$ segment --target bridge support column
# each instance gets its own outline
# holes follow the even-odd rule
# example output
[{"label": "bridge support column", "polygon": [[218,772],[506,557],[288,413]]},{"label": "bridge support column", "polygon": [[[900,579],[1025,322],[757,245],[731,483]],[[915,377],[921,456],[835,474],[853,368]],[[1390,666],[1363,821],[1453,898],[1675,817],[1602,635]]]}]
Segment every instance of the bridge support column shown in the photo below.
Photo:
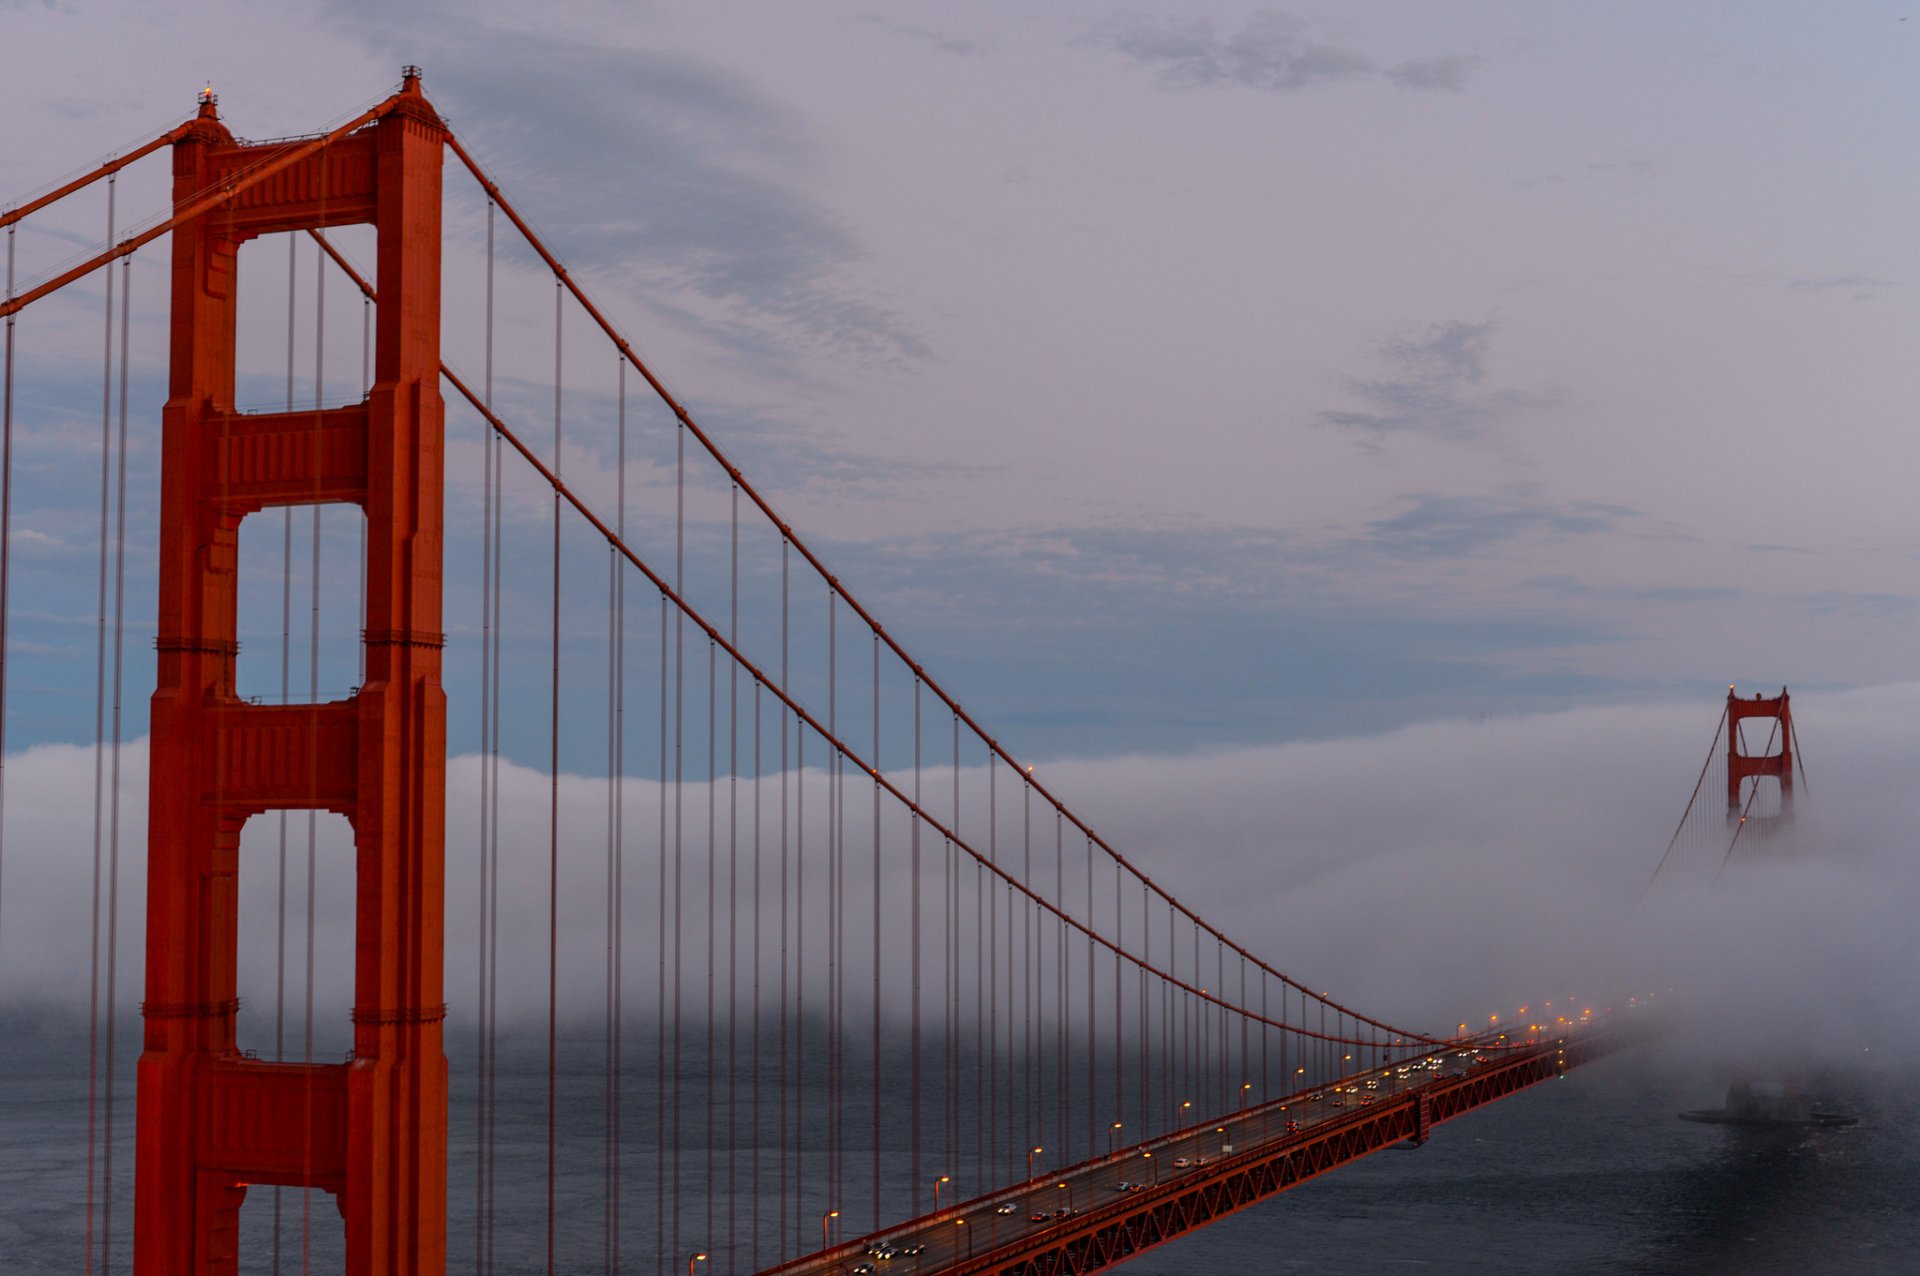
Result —
[{"label": "bridge support column", "polygon": [[[446,1062],[442,1045],[445,702],[440,682],[442,533],[442,404],[438,388],[442,126],[412,76],[380,120],[280,172],[174,232],[170,394],[164,411],[157,684],[152,704],[146,993],[136,1143],[135,1270],[141,1276],[237,1272],[238,1212],[250,1184],[304,1185],[332,1192],[345,1223],[347,1271],[355,1276],[439,1276],[445,1265]],[[249,816],[276,809],[336,810],[353,825],[357,879],[352,1059],[334,1063],[260,1062],[236,1050],[239,833]],[[379,232],[374,384],[364,405],[257,417],[234,411],[235,287],[239,245],[257,235],[371,221]],[[366,680],[348,699],[311,706],[253,706],[235,696],[237,531],[245,515],[273,506],[358,503],[367,514]],[[208,103],[174,152],[176,209],[292,144],[236,145]]]}]

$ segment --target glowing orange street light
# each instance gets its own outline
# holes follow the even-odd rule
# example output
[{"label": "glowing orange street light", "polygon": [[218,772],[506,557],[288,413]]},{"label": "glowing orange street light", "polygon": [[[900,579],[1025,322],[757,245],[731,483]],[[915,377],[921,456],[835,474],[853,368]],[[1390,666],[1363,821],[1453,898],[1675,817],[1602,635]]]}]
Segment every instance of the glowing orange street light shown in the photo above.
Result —
[{"label": "glowing orange street light", "polygon": [[968,1220],[964,1218],[957,1218],[954,1224],[966,1230],[961,1233],[966,1239],[966,1256],[970,1259],[972,1255],[972,1234],[968,1224]]},{"label": "glowing orange street light", "polygon": [[940,1209],[940,1192],[941,1186],[950,1182],[950,1176],[942,1175],[935,1180],[933,1186],[933,1194],[934,1200],[933,1210],[936,1215]]},{"label": "glowing orange street light", "polygon": [[1240,1108],[1244,1110],[1248,1097],[1248,1093],[1252,1087],[1252,1082],[1243,1082],[1240,1088]]},{"label": "glowing orange street light", "polygon": [[1115,1144],[1117,1132],[1123,1128],[1123,1122],[1116,1121],[1111,1124],[1109,1131],[1109,1154],[1111,1158],[1115,1151]]},{"label": "glowing orange street light", "polygon": [[829,1248],[829,1224],[831,1220],[840,1216],[840,1211],[831,1209],[822,1216],[822,1250]]},{"label": "glowing orange street light", "polygon": [[707,1261],[708,1255],[704,1253],[695,1253],[689,1257],[688,1272],[688,1276],[693,1276],[695,1263]]},{"label": "glowing orange street light", "polygon": [[1034,1157],[1038,1154],[1044,1151],[1044,1147],[1036,1146],[1028,1150],[1027,1158],[1028,1178],[1030,1182],[1034,1177]]},{"label": "glowing orange street light", "polygon": [[1153,1151],[1143,1151],[1143,1157],[1152,1163],[1152,1181],[1154,1186],[1157,1186],[1158,1166],[1158,1162],[1153,1160]]}]

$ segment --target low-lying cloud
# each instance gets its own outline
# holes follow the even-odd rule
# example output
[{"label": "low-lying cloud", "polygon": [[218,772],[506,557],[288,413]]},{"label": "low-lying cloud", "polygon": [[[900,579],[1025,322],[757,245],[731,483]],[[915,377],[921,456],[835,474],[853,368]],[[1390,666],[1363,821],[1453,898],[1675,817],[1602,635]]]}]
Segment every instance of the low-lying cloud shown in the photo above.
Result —
[{"label": "low-lying cloud", "polygon": [[[1721,876],[1695,865],[1647,883],[1690,790],[1718,705],[1714,698],[1421,725],[1358,739],[1043,764],[1037,775],[1153,877],[1272,963],[1351,1004],[1412,1028],[1441,1029],[1551,998],[1601,1002],[1651,990],[1672,998],[1704,1049],[1795,1060],[1920,1049],[1920,997],[1908,975],[1920,953],[1910,908],[1920,881],[1910,828],[1920,811],[1906,773],[1920,684],[1796,698],[1798,729],[1812,777],[1801,793],[1793,855],[1738,860]],[[0,950],[0,1006],[86,1006],[93,893],[91,748],[48,745],[9,757]],[[680,971],[696,1005],[705,996],[708,892],[716,906],[715,950],[753,951],[753,782],[681,785]],[[499,1012],[507,1025],[545,1018],[549,779],[531,770],[502,766]],[[590,1025],[606,1004],[609,786],[603,777],[561,777],[560,988],[567,1017]],[[623,982],[630,1010],[644,1022],[660,989],[661,807],[674,788],[627,780]],[[448,994],[455,1022],[472,1022],[477,984],[479,764],[461,756],[449,770]],[[278,825],[271,817],[253,822],[242,857],[243,984],[252,1046],[269,1041]],[[138,1013],[144,897],[145,749],[126,752],[119,901],[119,1013]],[[317,1008],[344,1025],[350,880],[344,873],[345,824],[321,822]],[[871,789],[854,775],[844,809],[851,995],[857,1005],[873,943]],[[889,989],[902,965],[911,848],[905,819],[884,817],[882,927]],[[778,777],[760,787],[760,926],[763,969],[779,946]],[[808,945],[824,938],[825,777],[808,771],[806,883],[787,882],[788,897],[807,899]],[[302,986],[306,817],[291,819],[289,988]],[[1052,863],[1051,819],[1035,848],[1001,825],[1000,861]],[[943,844],[923,830],[924,891],[939,889]],[[1002,820],[1015,808],[1017,785],[1002,777]]]}]

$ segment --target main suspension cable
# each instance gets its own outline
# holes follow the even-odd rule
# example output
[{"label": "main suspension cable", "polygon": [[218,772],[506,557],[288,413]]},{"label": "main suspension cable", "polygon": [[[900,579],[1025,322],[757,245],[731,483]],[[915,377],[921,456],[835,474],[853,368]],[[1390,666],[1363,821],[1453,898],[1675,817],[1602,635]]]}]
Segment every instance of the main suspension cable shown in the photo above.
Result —
[{"label": "main suspension cable", "polygon": [[[450,130],[445,142],[564,287],[673,414],[685,433],[692,436],[828,585],[833,595],[847,607],[985,744],[990,754],[1021,771],[1020,763],[946,692],[825,565],[710,437],[609,320],[460,141]],[[1353,1010],[1291,978],[1221,932],[1164,889],[1067,808],[1061,800],[1037,780],[1032,780],[1036,791],[1104,853],[1112,857],[1193,924],[1252,963],[1264,973],[1331,1007],[1340,1014],[1399,1037],[1438,1044],[1440,1039],[1396,1027]]]}]

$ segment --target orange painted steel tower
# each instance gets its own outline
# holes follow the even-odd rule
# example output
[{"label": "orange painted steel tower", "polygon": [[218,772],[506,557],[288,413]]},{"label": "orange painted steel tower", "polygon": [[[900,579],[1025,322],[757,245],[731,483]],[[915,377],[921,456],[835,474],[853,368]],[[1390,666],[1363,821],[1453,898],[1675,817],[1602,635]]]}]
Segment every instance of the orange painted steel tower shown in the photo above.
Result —
[{"label": "orange painted steel tower", "polygon": [[[146,1002],[139,1071],[134,1260],[138,1276],[236,1272],[238,1215],[249,1184],[309,1185],[333,1193],[345,1225],[347,1270],[357,1276],[443,1273],[445,1260],[446,1064],[442,1043],[445,702],[441,682],[443,407],[439,389],[441,179],[444,131],[413,70],[371,124],[315,150],[173,232],[170,394],[164,412],[157,686],[152,703]],[[240,830],[252,815],[287,809],[337,811],[352,823],[357,875],[352,1059],[307,1065],[246,1059],[236,1050],[236,892]],[[349,699],[310,705],[258,706],[236,698],[236,547],[243,517],[271,507],[338,502],[361,505],[367,525],[365,683]],[[374,382],[365,402],[326,410],[244,415],[234,411],[237,249],[257,235],[372,222],[379,237]],[[195,125],[174,148],[175,210],[308,143],[236,144],[206,97]]]},{"label": "orange painted steel tower", "polygon": [[[1743,812],[1742,787],[1745,780],[1755,777],[1775,777],[1779,784],[1779,816],[1790,816],[1793,796],[1793,730],[1789,695],[1784,686],[1777,697],[1738,698],[1730,685],[1728,694],[1726,731],[1728,741],[1726,764],[1728,819],[1739,820]],[[1774,718],[1778,724],[1769,732],[1779,742],[1779,752],[1772,754],[1751,756],[1745,752],[1738,724],[1745,718]]]}]

